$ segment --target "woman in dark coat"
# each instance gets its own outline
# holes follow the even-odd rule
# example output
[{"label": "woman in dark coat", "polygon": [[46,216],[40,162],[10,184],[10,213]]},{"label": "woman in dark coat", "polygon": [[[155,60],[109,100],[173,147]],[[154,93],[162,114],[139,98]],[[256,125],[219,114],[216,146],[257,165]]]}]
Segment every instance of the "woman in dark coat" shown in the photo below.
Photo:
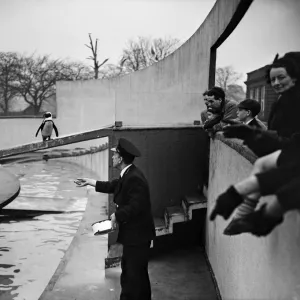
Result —
[{"label": "woman in dark coat", "polygon": [[268,68],[266,76],[268,81],[274,90],[279,96],[272,106],[268,121],[268,131],[256,130],[246,125],[235,125],[224,128],[224,136],[228,138],[238,138],[244,140],[244,143],[259,157],[269,154],[283,147],[285,143],[289,140],[294,133],[300,132],[300,123],[299,119],[300,109],[300,52],[289,52],[279,59],[276,57],[272,65]]},{"label": "woman in dark coat", "polygon": [[[268,122],[268,131],[264,131],[252,128],[246,125],[236,125],[224,128],[224,136],[228,138],[238,138],[244,140],[244,144],[248,146],[257,156],[261,157],[283,148],[288,144],[291,138],[294,133],[300,132],[300,123],[299,119],[300,105],[300,52],[288,52],[281,58],[276,57],[273,63],[267,70],[267,77],[274,90],[279,96],[277,101],[273,104]],[[259,193],[248,194],[242,205],[236,204],[231,213],[238,205],[239,207],[236,215],[225,230],[224,234],[229,235],[233,235],[248,231],[252,226],[246,217],[249,213],[253,212],[257,205],[260,195]],[[261,171],[256,167],[254,167],[253,173]],[[214,213],[219,214],[216,206]]]}]

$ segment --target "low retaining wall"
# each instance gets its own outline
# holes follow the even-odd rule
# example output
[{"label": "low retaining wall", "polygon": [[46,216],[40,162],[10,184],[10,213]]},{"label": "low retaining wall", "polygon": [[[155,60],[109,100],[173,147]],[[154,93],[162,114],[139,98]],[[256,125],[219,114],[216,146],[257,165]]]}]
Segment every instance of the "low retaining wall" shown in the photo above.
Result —
[{"label": "low retaining wall", "polygon": [[[285,222],[275,229],[268,237],[258,238],[249,234],[242,234],[238,236],[229,237],[221,234],[229,222],[218,216],[214,223],[207,220],[206,245],[206,251],[223,299],[233,300],[266,299],[300,299],[300,217],[297,211],[286,213]],[[208,216],[218,195],[224,191],[229,185],[241,180],[249,175],[255,156],[239,143],[226,140],[220,136],[211,141],[209,186],[208,195]]]},{"label": "low retaining wall", "polygon": [[73,149],[66,151],[61,150],[49,152],[43,155],[43,159],[47,160],[50,159],[61,159],[64,161],[68,161],[74,163],[94,172],[97,178],[93,178],[98,180],[105,181],[109,180],[109,153],[108,144],[107,142],[97,147],[92,147],[89,149]]},{"label": "low retaining wall", "polygon": [[[107,218],[108,201],[108,195],[95,192],[94,188],[87,187],[88,200],[87,205],[82,219],[78,229],[68,249],[44,291],[39,300],[50,300],[72,299],[86,297],[93,299],[107,291],[109,291],[105,277],[105,262],[108,252],[108,235],[94,237],[92,231],[91,224],[96,221],[102,220]],[[108,143],[87,149],[74,149],[67,151],[54,151],[44,154],[43,159],[54,159],[79,165],[83,168],[93,172],[98,179],[103,180],[108,180],[108,165],[109,161],[108,156],[109,154]]]}]

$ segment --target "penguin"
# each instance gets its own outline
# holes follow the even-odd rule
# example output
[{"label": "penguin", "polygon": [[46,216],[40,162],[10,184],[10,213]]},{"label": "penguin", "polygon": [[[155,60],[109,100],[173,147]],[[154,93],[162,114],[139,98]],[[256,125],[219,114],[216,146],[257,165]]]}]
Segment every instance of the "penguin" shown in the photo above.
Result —
[{"label": "penguin", "polygon": [[43,122],[42,123],[38,129],[35,136],[37,137],[39,130],[41,130],[43,141],[50,140],[51,138],[52,131],[54,128],[56,135],[57,138],[58,136],[58,132],[57,128],[54,123],[52,119],[52,115],[51,112],[45,112],[43,116],[44,118]]}]

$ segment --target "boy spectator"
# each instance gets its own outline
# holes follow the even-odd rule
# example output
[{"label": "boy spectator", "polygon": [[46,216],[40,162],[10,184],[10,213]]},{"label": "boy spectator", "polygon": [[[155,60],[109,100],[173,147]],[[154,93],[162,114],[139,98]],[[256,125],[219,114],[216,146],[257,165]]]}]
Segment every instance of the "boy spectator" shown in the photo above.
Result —
[{"label": "boy spectator", "polygon": [[264,130],[268,129],[267,128],[260,120],[255,117],[259,114],[259,113],[261,109],[261,106],[259,102],[253,99],[245,99],[238,104],[238,111],[237,113],[239,121],[244,124],[257,128]]}]

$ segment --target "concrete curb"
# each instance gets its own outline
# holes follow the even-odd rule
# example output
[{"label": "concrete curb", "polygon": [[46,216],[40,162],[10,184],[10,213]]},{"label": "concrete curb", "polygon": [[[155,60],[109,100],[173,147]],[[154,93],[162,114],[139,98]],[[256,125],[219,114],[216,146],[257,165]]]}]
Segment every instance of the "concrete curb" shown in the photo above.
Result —
[{"label": "concrete curb", "polygon": [[107,202],[107,195],[100,195],[90,189],[88,199],[86,210],[76,233],[69,247],[48,284],[38,300],[47,300],[76,299],[80,292],[84,295],[85,299],[96,299],[95,297],[108,292],[108,287],[106,288],[104,274],[105,267],[104,262],[107,255],[108,244],[107,235],[103,236],[93,236],[91,224],[96,221],[108,218],[102,205]]}]

